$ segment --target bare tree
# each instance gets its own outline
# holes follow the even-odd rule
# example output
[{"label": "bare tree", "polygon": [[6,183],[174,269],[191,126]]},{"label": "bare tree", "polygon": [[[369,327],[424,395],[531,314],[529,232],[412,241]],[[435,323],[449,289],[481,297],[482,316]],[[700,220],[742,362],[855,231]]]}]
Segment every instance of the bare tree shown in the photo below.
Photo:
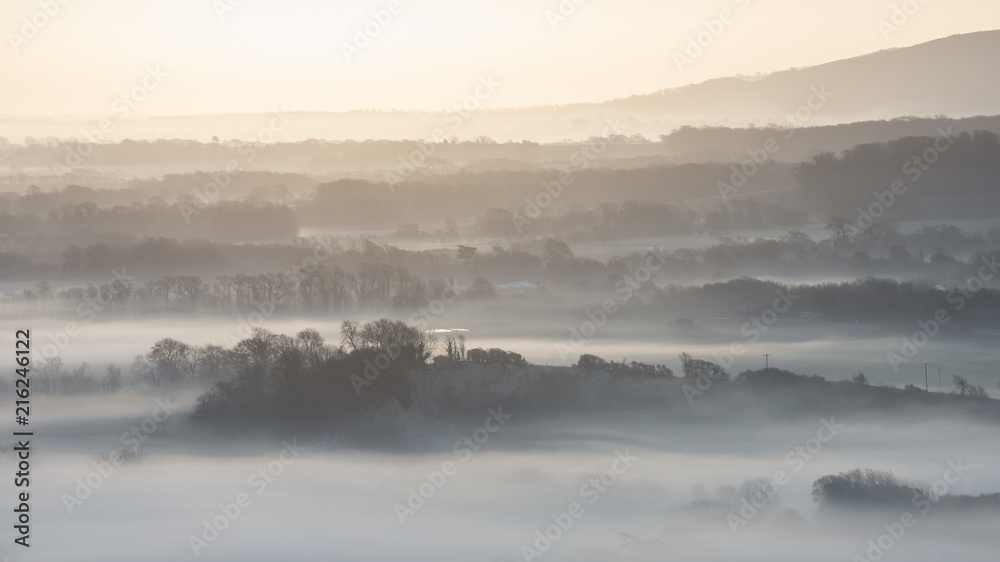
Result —
[{"label": "bare tree", "polygon": [[189,345],[171,338],[165,338],[156,342],[151,349],[145,356],[139,355],[133,360],[133,371],[142,378],[146,379],[154,388],[169,384],[177,384],[194,374],[195,364],[196,359]]},{"label": "bare tree", "polygon": [[463,295],[467,299],[471,299],[478,300],[494,298],[497,296],[494,285],[488,280],[482,277],[476,277]]},{"label": "bare tree", "polygon": [[825,228],[831,232],[835,248],[839,249],[848,248],[851,240],[849,227],[852,222],[848,219],[840,216],[831,218]]},{"label": "bare tree", "polygon": [[38,382],[39,390],[43,392],[54,393],[58,390],[58,382],[62,375],[63,369],[63,362],[61,357],[56,356],[43,359],[41,363],[40,373],[34,377]]},{"label": "bare tree", "polygon": [[450,334],[445,337],[445,349],[446,355],[449,360],[458,360],[457,345],[456,338]]},{"label": "bare tree", "polygon": [[107,367],[106,372],[101,381],[102,389],[106,392],[115,392],[121,387],[122,370],[114,364],[109,364]]},{"label": "bare tree", "polygon": [[957,375],[953,375],[952,379],[953,383],[956,388],[958,394],[963,395],[963,396],[968,395],[971,385],[967,378]]},{"label": "bare tree", "polygon": [[315,328],[307,328],[299,332],[296,336],[296,341],[303,353],[307,361],[311,365],[318,365],[326,356],[325,340]]},{"label": "bare tree", "polygon": [[230,373],[230,368],[232,360],[232,353],[228,350],[218,345],[208,345],[197,349],[194,353],[196,368],[196,374],[198,378],[208,380],[222,379]]},{"label": "bare tree", "polygon": [[179,297],[185,300],[192,311],[197,305],[199,297],[203,288],[201,278],[194,276],[181,276],[176,278],[176,286],[175,290]]},{"label": "bare tree", "polygon": [[974,385],[969,382],[967,378],[955,375],[953,377],[953,383],[955,386],[959,395],[975,398],[989,398],[989,392],[981,385]]},{"label": "bare tree", "polygon": [[355,321],[346,320],[342,322],[340,329],[341,335],[341,344],[346,347],[350,347],[351,350],[358,350],[360,345],[359,328],[359,324]]}]

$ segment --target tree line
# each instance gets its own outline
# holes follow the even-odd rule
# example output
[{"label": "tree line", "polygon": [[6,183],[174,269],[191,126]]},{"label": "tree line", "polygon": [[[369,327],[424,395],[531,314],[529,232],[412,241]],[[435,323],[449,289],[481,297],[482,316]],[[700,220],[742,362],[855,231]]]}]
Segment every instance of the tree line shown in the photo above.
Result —
[{"label": "tree line", "polygon": [[104,283],[55,289],[46,282],[39,282],[34,289],[22,291],[5,299],[9,302],[58,303],[82,316],[131,316],[155,313],[208,314],[226,315],[251,313],[316,315],[352,311],[415,310],[436,301],[447,303],[488,300],[498,297],[494,285],[486,279],[477,276],[468,286],[459,287],[453,280],[438,278],[424,279],[409,272],[406,268],[380,263],[361,263],[352,272],[336,266],[317,265],[308,269],[275,273],[222,275],[209,282],[192,275],[164,276],[152,281],[140,282],[124,278],[116,278]]}]

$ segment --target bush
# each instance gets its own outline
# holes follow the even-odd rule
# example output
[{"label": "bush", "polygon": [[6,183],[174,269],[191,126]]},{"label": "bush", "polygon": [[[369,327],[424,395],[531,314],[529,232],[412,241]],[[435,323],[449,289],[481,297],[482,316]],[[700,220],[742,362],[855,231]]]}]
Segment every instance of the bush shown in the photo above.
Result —
[{"label": "bush", "polygon": [[714,381],[719,379],[728,380],[730,375],[719,365],[711,362],[699,359],[695,359],[687,353],[683,353],[679,356],[682,366],[683,376],[686,378],[696,379],[704,376]]},{"label": "bush", "polygon": [[466,356],[468,361],[480,363],[489,363],[503,365],[525,366],[529,363],[519,354],[511,351],[507,351],[497,348],[491,348],[487,350],[480,348],[474,348],[467,351]]},{"label": "bush", "polygon": [[598,356],[587,354],[583,354],[579,358],[577,363],[572,366],[584,369],[588,371],[601,370],[614,374],[658,376],[665,377],[673,377],[673,371],[662,364],[648,364],[636,361],[626,362],[625,359],[620,363],[613,361],[608,361]]},{"label": "bush", "polygon": [[895,507],[909,505],[914,495],[925,493],[917,486],[900,480],[891,471],[866,468],[852,470],[835,475],[824,476],[814,481],[812,493],[814,501],[822,507]]}]

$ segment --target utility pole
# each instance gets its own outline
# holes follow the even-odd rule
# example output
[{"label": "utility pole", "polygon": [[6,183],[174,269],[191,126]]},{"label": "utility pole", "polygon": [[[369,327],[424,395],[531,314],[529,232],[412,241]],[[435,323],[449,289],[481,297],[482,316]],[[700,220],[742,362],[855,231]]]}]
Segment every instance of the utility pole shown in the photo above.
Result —
[{"label": "utility pole", "polygon": [[943,392],[943,388],[941,380],[941,369],[942,368],[938,367],[939,381],[939,392]]},{"label": "utility pole", "polygon": [[771,354],[763,354],[763,355],[765,358],[765,369],[768,369],[769,367],[769,357],[773,355]]},{"label": "utility pole", "polygon": [[925,391],[929,391],[928,378],[928,370],[927,372],[928,363],[925,362],[921,364],[923,364],[925,368]]}]

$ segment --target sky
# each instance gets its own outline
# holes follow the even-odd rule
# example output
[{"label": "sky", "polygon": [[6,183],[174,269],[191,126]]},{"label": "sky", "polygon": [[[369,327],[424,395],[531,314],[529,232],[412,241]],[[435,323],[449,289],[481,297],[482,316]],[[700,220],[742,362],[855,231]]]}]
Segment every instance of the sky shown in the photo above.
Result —
[{"label": "sky", "polygon": [[[681,1],[665,0],[381,0],[370,1],[258,0],[5,0],[0,7],[0,117],[99,117],[115,113],[126,102],[132,115],[186,115],[270,112],[276,109],[328,111],[411,109],[444,110],[473,93],[484,80],[496,85],[486,107],[514,107],[608,100],[738,74],[750,75],[828,62],[884,49],[907,46],[955,34],[1000,28],[1000,3],[993,0],[740,0]],[[686,47],[700,36],[703,46],[700,51]]]}]

